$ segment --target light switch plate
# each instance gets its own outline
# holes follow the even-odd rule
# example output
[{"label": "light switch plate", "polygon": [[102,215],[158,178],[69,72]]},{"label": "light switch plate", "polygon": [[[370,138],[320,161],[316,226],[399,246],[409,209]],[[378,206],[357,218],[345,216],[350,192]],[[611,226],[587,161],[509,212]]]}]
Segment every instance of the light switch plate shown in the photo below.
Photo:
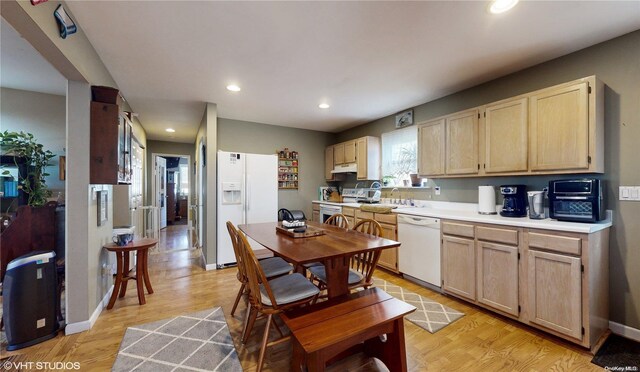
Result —
[{"label": "light switch plate", "polygon": [[619,189],[619,200],[622,201],[640,201],[640,186],[620,186]]},{"label": "light switch plate", "polygon": [[440,187],[436,186],[434,189],[435,193],[435,195],[440,195],[441,191]]}]

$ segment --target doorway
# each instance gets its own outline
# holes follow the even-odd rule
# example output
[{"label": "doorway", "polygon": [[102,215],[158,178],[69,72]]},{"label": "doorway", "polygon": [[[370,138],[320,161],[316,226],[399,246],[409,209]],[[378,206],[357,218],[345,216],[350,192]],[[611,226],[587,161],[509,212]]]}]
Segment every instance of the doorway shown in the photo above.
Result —
[{"label": "doorway", "polygon": [[190,156],[177,154],[162,154],[154,153],[152,157],[154,168],[154,181],[152,189],[154,204],[160,212],[160,237],[158,247],[158,252],[171,252],[195,249],[194,233],[190,222],[192,218],[190,211],[192,188]]}]

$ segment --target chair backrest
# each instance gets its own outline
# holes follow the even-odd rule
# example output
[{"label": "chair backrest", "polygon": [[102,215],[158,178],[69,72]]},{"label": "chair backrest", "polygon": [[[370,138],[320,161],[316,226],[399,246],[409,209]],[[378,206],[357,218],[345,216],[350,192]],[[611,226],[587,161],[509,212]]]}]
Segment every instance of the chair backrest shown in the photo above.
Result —
[{"label": "chair backrest", "polygon": [[352,229],[353,230],[378,237],[382,234],[382,228],[380,224],[376,221],[371,219],[363,219],[358,222]]},{"label": "chair backrest", "polygon": [[234,252],[236,259],[238,272],[237,275],[238,280],[242,283],[247,283],[247,277],[245,264],[243,255],[240,249],[239,244],[239,233],[235,226],[233,225],[231,221],[227,221],[226,224],[231,240]]},{"label": "chair backrest", "polygon": [[343,228],[349,228],[349,224],[348,221],[344,215],[340,213],[336,213],[329,217],[323,224],[327,224]]},{"label": "chair backrest", "polygon": [[[363,275],[364,279],[359,286],[369,287],[373,283],[372,276],[381,254],[380,249],[375,251],[369,251],[352,256],[350,264],[351,268]],[[378,237],[382,234],[382,227],[377,221],[370,219],[362,219],[353,228],[353,230]]]},{"label": "chair backrest", "polygon": [[249,288],[249,300],[254,307],[259,311],[263,309],[265,305],[262,303],[260,287],[263,286],[267,293],[271,302],[272,308],[277,309],[276,301],[263,270],[248,241],[244,234],[242,232],[238,232],[238,245],[243,256],[248,280],[247,284]]}]

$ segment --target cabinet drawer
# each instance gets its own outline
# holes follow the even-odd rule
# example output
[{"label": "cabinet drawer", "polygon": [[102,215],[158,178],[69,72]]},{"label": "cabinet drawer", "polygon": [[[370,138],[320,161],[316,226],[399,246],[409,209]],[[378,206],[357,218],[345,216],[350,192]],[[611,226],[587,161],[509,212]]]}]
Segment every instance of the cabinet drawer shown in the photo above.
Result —
[{"label": "cabinet drawer", "polygon": [[461,236],[473,238],[474,236],[474,226],[472,225],[443,221],[441,226],[443,234]]},{"label": "cabinet drawer", "polygon": [[374,219],[379,222],[381,223],[385,223],[395,225],[397,224],[397,216],[394,214],[385,214],[375,213]]},{"label": "cabinet drawer", "polygon": [[374,213],[370,212],[364,212],[358,209],[358,210],[355,211],[355,217],[358,219],[374,219]]},{"label": "cabinet drawer", "polygon": [[516,230],[478,226],[476,230],[477,238],[480,240],[498,242],[513,245],[518,245],[518,231]]},{"label": "cabinet drawer", "polygon": [[581,255],[581,240],[579,237],[571,236],[564,236],[544,234],[542,233],[528,232],[528,239],[529,241],[528,246],[531,248],[539,248],[554,251],[576,255]]},{"label": "cabinet drawer", "polygon": [[313,203],[312,208],[313,211],[319,211],[320,209],[320,204],[316,203]]},{"label": "cabinet drawer", "polygon": [[342,214],[349,217],[354,217],[355,215],[355,208],[349,207],[343,207],[342,210]]}]

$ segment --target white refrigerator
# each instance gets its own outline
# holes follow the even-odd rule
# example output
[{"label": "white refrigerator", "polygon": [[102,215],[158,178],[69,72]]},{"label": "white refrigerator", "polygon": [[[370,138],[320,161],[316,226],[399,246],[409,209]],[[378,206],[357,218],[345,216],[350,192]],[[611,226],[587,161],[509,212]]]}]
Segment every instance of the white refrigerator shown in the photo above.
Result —
[{"label": "white refrigerator", "polygon": [[[217,162],[218,181],[217,198],[217,267],[220,268],[236,261],[232,245],[226,225],[226,221],[231,221],[236,227],[241,224],[252,223],[273,222],[277,221],[278,201],[278,187],[277,183],[278,171],[278,159],[276,155],[252,154],[218,151]],[[257,242],[249,239],[252,248],[257,249],[261,247]]]}]

